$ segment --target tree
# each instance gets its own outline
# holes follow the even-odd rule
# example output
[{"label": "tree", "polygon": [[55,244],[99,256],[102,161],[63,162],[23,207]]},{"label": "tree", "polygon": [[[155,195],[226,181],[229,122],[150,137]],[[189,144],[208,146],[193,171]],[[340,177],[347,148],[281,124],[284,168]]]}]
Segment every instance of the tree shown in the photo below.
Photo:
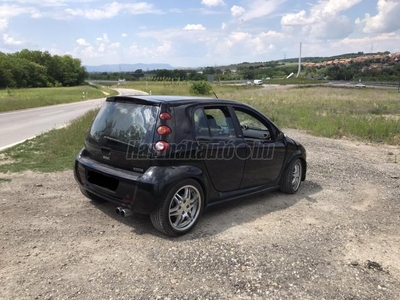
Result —
[{"label": "tree", "polygon": [[210,83],[206,81],[199,81],[197,82],[193,82],[190,89],[191,94],[198,95],[206,95],[211,93],[212,91],[212,87]]},{"label": "tree", "polygon": [[0,88],[9,87],[35,87],[58,86],[73,86],[82,84],[88,75],[86,71],[82,66],[80,60],[67,55],[63,56],[52,56],[49,52],[36,51],[32,51],[25,49],[19,52],[8,54],[4,54],[0,52]]}]

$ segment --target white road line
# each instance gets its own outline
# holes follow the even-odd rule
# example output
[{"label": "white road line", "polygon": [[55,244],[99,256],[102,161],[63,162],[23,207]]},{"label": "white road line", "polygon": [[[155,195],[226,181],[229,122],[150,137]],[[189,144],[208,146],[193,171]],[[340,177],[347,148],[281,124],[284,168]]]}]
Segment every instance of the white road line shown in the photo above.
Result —
[{"label": "white road line", "polygon": [[10,144],[0,148],[0,152],[6,149],[22,143],[28,140],[35,138],[37,136],[32,136],[32,137],[16,142],[12,144]]}]

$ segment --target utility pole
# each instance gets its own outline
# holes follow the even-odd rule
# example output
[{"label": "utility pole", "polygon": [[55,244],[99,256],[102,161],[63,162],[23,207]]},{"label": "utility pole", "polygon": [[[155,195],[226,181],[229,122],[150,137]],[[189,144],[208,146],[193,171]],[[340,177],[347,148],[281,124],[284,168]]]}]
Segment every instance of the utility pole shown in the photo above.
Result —
[{"label": "utility pole", "polygon": [[302,54],[302,44],[300,41],[300,52],[299,59],[298,72],[296,76],[296,78],[298,78],[300,74],[301,70],[301,60],[302,56],[301,58]]}]

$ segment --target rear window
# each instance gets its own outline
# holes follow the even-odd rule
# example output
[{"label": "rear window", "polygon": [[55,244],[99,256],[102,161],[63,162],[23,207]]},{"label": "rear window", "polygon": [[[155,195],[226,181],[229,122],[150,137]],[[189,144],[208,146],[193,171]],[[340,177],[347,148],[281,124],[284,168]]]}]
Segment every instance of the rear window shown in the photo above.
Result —
[{"label": "rear window", "polygon": [[132,103],[110,102],[105,102],[95,119],[90,130],[89,138],[100,144],[104,144],[108,141],[119,142],[123,144],[147,144],[152,142],[158,109],[158,107],[154,106]]}]

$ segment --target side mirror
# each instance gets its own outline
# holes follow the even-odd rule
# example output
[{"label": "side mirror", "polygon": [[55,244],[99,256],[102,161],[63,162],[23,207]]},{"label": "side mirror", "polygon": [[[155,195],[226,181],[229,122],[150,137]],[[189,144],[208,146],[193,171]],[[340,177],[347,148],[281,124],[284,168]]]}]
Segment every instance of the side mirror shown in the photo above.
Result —
[{"label": "side mirror", "polygon": [[286,134],[280,131],[279,133],[278,131],[277,138],[278,140],[282,140],[282,139],[286,138]]}]

